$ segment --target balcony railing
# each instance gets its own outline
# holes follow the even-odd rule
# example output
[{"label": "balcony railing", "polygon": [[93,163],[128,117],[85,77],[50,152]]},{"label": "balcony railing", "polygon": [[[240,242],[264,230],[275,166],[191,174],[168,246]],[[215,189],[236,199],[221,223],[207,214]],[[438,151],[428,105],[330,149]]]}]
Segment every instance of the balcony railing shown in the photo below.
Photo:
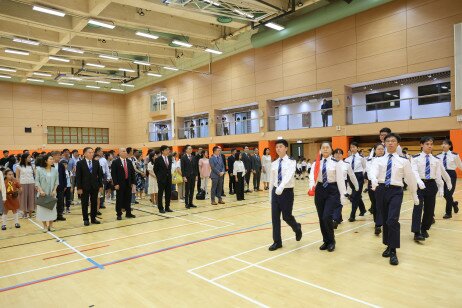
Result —
[{"label": "balcony railing", "polygon": [[246,134],[255,133],[259,132],[260,123],[260,118],[249,119],[236,121],[228,121],[220,122],[216,123],[216,136],[233,135]]},{"label": "balcony railing", "polygon": [[274,116],[269,116],[269,131],[275,131],[300,129],[320,127],[327,127],[332,126],[332,109],[322,109],[313,111],[282,115]]},{"label": "balcony railing", "polygon": [[209,130],[208,125],[202,125],[204,126],[199,126],[191,128],[179,128],[178,131],[178,138],[181,139],[186,139],[199,138],[208,137],[209,135]]},{"label": "balcony railing", "polygon": [[155,131],[149,132],[149,141],[152,142],[159,141],[163,141],[172,140],[172,131],[170,130],[157,130]]},{"label": "balcony railing", "polygon": [[441,102],[419,105],[419,99],[446,96],[449,94],[434,94],[430,95],[408,98],[390,100],[366,104],[354,105],[346,107],[347,124],[358,124],[379,122],[429,118],[451,116],[451,102]]}]

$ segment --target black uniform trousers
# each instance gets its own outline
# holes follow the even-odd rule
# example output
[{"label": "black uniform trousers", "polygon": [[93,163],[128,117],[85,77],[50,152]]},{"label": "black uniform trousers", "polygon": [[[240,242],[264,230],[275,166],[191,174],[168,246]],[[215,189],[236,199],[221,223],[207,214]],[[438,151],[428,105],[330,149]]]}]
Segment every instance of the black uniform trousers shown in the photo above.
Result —
[{"label": "black uniform trousers", "polygon": [[82,191],[81,200],[82,211],[83,221],[89,221],[88,216],[88,212],[89,200],[90,202],[91,210],[90,214],[91,220],[95,220],[96,219],[97,211],[97,204],[98,194],[99,188],[94,188],[96,189],[84,190]]},{"label": "black uniform trousers", "polygon": [[[423,189],[418,189],[417,193],[419,200],[419,205],[414,205],[412,217],[412,224],[411,231],[415,233],[419,233],[424,230],[429,230],[433,221],[433,219],[435,208],[436,197],[438,189],[435,179],[432,180],[422,180],[427,188]],[[423,219],[422,216],[422,210],[423,212]]]},{"label": "black uniform trousers", "polygon": [[131,213],[132,188],[128,180],[124,180],[120,183],[119,184],[119,188],[116,192],[116,212],[118,217],[122,217],[122,209],[126,209],[125,210],[126,215],[130,215]]},{"label": "black uniform trousers", "polygon": [[[337,222],[337,223],[341,223],[343,220],[342,213],[343,205],[339,202],[338,206],[334,209],[333,218],[333,220]],[[346,186],[348,185],[348,181],[345,181]],[[339,200],[340,201],[340,197]]]},{"label": "black uniform trousers", "polygon": [[232,173],[228,173],[229,177],[229,191],[230,195],[231,193],[235,193],[236,191],[236,178]]},{"label": "black uniform trousers", "polygon": [[383,219],[381,216],[381,212],[378,210],[376,200],[376,191],[373,191],[372,188],[371,182],[369,179],[368,184],[368,193],[371,203],[371,209],[373,216],[373,217],[375,224],[376,227],[381,227],[383,224]]},{"label": "black uniform trousers", "polygon": [[244,200],[244,181],[243,172],[238,172],[237,175],[237,183],[235,183],[235,190],[237,201]]},{"label": "black uniform trousers", "polygon": [[318,215],[320,227],[323,238],[323,242],[328,244],[335,243],[334,231],[333,226],[333,214],[335,209],[341,203],[340,198],[340,194],[338,188],[337,183],[329,183],[325,189],[322,184],[318,182],[316,186],[315,193],[315,203]]},{"label": "black uniform trousers", "polygon": [[185,205],[188,206],[193,204],[193,200],[195,185],[195,176],[189,176],[185,178],[187,178],[187,182],[184,183],[185,191]]},{"label": "black uniform trousers", "polygon": [[197,185],[197,191],[199,192],[201,189],[201,178],[202,177],[198,176]]},{"label": "black uniform trousers", "polygon": [[453,189],[449,190],[445,182],[444,185],[444,197],[446,201],[446,214],[451,215],[452,213],[452,209],[454,205],[454,201],[453,196],[456,186],[457,179],[457,175],[455,170],[446,170],[450,177],[451,178],[452,188]]},{"label": "black uniform trousers", "polygon": [[163,196],[165,193],[165,209],[170,209],[170,202],[172,187],[171,189],[172,185],[171,181],[170,181],[166,183],[162,183],[158,182],[158,209],[160,210],[164,210],[163,201]]},{"label": "black uniform trousers", "polygon": [[294,198],[294,192],[293,188],[285,188],[280,196],[276,194],[276,188],[272,186],[272,195],[271,200],[272,214],[273,236],[273,241],[276,243],[282,243],[281,232],[281,222],[280,217],[282,212],[283,220],[291,227],[294,232],[299,231],[299,226],[292,213]]},{"label": "black uniform trousers", "polygon": [[387,186],[383,184],[380,184],[376,189],[376,206],[383,220],[383,243],[391,248],[400,248],[400,226],[399,219],[403,197],[403,188],[399,186]]},{"label": "black uniform trousers", "polygon": [[58,186],[57,189],[57,217],[62,217],[64,212],[64,201],[65,195],[64,188],[60,186]]},{"label": "black uniform trousers", "polygon": [[362,200],[362,193],[364,182],[364,176],[362,172],[356,172],[355,175],[357,179],[359,188],[357,191],[352,186],[352,210],[350,216],[350,218],[355,218],[356,214],[356,209],[357,211],[358,207],[361,213],[367,212],[366,211],[364,204]]},{"label": "black uniform trousers", "polygon": [[253,172],[253,182],[254,190],[256,190],[260,188],[261,171],[261,168],[260,170],[256,170],[254,174]]},{"label": "black uniform trousers", "polygon": [[247,186],[248,187],[249,187],[251,172],[252,171],[247,171],[245,174],[245,182]]}]

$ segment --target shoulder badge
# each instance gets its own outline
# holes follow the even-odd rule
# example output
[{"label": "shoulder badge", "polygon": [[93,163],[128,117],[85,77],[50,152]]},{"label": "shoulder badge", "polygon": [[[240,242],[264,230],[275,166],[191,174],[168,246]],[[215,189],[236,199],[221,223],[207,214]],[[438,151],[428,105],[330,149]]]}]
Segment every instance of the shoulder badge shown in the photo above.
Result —
[{"label": "shoulder badge", "polygon": [[[419,155],[421,154],[416,154],[411,157],[415,158],[421,156]],[[407,157],[399,156],[405,158]]]}]

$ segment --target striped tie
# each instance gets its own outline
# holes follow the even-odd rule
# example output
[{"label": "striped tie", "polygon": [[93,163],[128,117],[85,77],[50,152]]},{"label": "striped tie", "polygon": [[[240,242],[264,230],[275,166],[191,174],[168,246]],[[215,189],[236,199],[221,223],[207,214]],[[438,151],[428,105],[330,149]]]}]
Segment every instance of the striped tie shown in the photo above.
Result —
[{"label": "striped tie", "polygon": [[352,164],[352,169],[354,173],[355,159],[355,155],[353,155]]},{"label": "striped tie", "polygon": [[447,153],[445,153],[444,156],[443,161],[443,165],[446,170],[447,168]]},{"label": "striped tie", "polygon": [[282,181],[282,159],[279,160],[278,173],[278,187]]},{"label": "striped tie", "polygon": [[322,183],[323,183],[322,185],[325,189],[328,185],[327,174],[327,161],[325,158],[323,162],[322,173]]},{"label": "striped tie", "polygon": [[430,179],[430,159],[428,153],[426,156],[426,162],[425,173],[425,177],[427,180]]},{"label": "striped tie", "polygon": [[388,186],[391,184],[391,180],[392,166],[392,160],[393,154],[389,154],[389,158],[387,164],[386,174],[385,181],[385,185]]}]

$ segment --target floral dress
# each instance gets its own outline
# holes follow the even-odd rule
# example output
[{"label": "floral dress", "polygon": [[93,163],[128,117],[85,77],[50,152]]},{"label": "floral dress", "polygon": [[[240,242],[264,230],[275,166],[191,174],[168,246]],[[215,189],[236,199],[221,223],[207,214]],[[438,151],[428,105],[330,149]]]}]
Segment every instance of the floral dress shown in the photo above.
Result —
[{"label": "floral dress", "polygon": [[[143,191],[145,186],[145,177],[143,177],[141,173],[136,172],[136,189],[139,193],[139,191]],[[143,160],[136,160],[135,163],[135,168],[138,170],[143,172],[143,174],[146,172],[144,162]]]}]

